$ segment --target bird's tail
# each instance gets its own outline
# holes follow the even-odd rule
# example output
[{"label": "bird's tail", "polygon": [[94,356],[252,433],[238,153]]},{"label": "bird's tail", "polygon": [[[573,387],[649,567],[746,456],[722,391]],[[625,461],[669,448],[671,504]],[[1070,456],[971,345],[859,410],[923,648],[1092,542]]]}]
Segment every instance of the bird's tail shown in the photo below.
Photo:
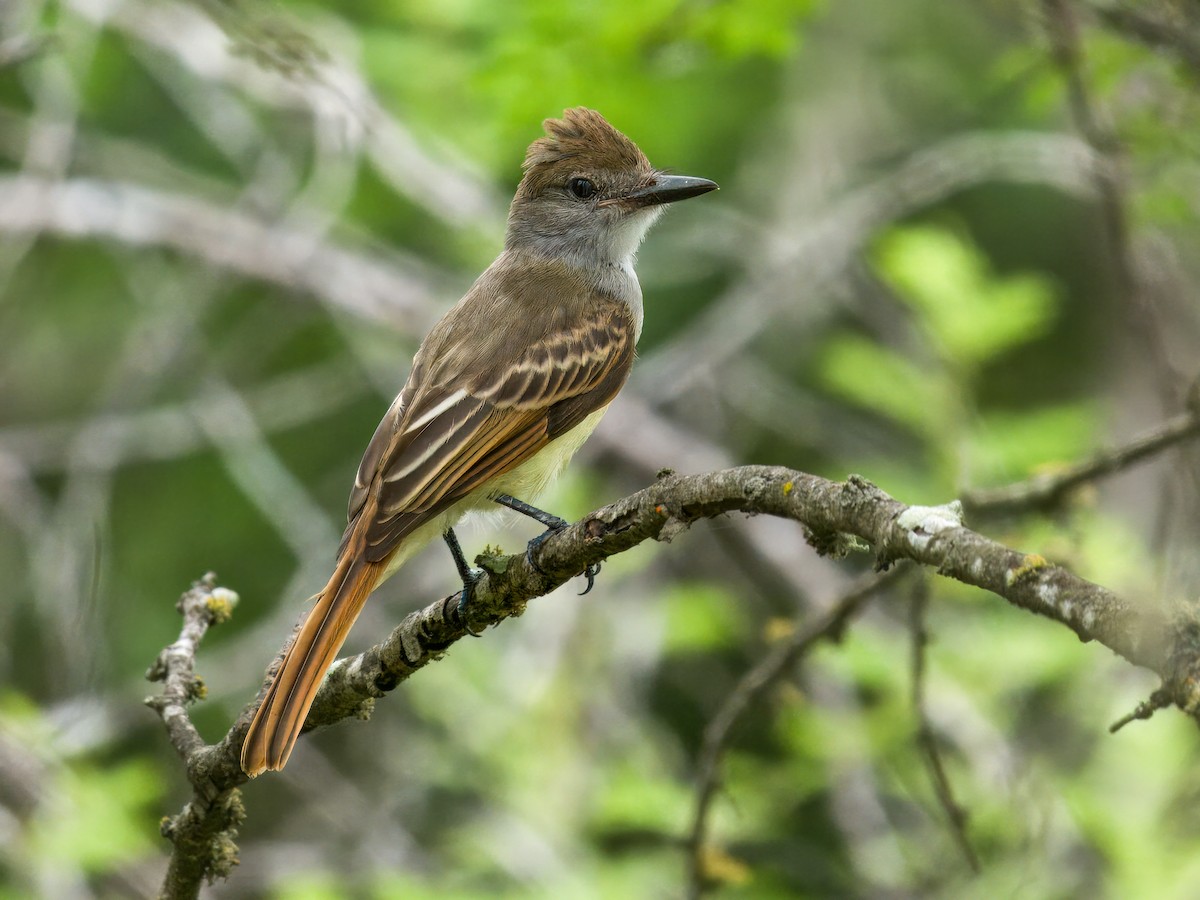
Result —
[{"label": "bird's tail", "polygon": [[241,749],[241,767],[249,776],[254,777],[266,770],[281,770],[287,761],[323,678],[383,572],[383,564],[367,562],[358,554],[343,552],[336,568],[325,588],[316,597],[316,602],[287,651],[248,730]]}]

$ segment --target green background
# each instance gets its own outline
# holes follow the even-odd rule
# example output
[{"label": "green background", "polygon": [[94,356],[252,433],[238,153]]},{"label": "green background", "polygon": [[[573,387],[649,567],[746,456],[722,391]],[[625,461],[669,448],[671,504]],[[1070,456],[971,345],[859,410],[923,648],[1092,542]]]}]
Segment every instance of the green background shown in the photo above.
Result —
[{"label": "green background", "polygon": [[[564,106],[592,105],[641,145],[655,165],[720,181],[722,191],[672,209],[639,254],[647,320],[632,383],[545,506],[570,518],[648,484],[659,467],[693,472],[740,463],[783,464],[837,479],[856,471],[906,502],[931,504],[1058,467],[1175,414],[1196,367],[1197,74],[1170,52],[1149,50],[1078,2],[1081,82],[1102,123],[1120,138],[1126,242],[1114,245],[1039,3],[851,2],[365,0],[354,4],[17,1],[0,8],[0,48],[47,37],[30,58],[0,69],[0,897],[141,896],[154,892],[168,847],[156,829],[187,797],[181,770],[145,697],[144,670],[179,631],[174,599],[209,568],[242,597],[234,619],[209,635],[197,663],[210,691],[194,717],[208,739],[222,735],[332,562],[358,457],[403,378],[419,338],[495,255],[525,147]],[[872,559],[818,560],[794,525],[728,517],[612,560],[586,599],[574,583],[422,672],[379,706],[370,724],[349,723],[303,740],[285,773],[249,785],[240,866],[212,897],[678,897],[702,728],[777,636],[838,597]],[[983,871],[972,875],[940,808],[918,746],[910,680],[909,579],[750,710],[729,751],[711,828],[720,897],[1192,897],[1198,894],[1196,729],[1169,711],[1109,737],[1105,728],[1155,688],[1152,676],[982,592],[931,579],[926,710]],[[1145,603],[1190,601],[1197,585],[1195,455],[1181,451],[1079,492],[1053,513],[968,523]],[[414,608],[454,590],[450,560],[436,546],[378,592],[350,640],[360,650]],[[537,528],[503,518],[460,530],[469,555],[491,542],[515,552]],[[1200,35],[1184,4],[1123,3]],[[1121,254],[1136,259],[1139,291],[1122,284]]]}]

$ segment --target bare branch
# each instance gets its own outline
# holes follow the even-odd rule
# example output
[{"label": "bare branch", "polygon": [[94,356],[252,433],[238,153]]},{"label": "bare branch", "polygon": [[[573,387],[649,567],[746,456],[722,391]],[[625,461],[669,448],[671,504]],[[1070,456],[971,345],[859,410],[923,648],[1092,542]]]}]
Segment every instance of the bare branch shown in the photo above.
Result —
[{"label": "bare branch", "polygon": [[208,573],[180,598],[177,607],[185,623],[178,639],[162,651],[146,676],[149,680],[163,683],[163,691],[145,702],[162,717],[172,745],[185,763],[195,794],[179,815],[163,822],[162,832],[175,846],[160,895],[165,898],[197,898],[202,881],[225,876],[238,861],[233,839],[244,816],[235,782],[217,786],[196,763],[206,746],[188,717],[187,706],[206,695],[203,683],[195,674],[195,657],[208,628],[229,619],[238,596],[231,591],[216,586],[216,575]]},{"label": "bare branch", "polygon": [[492,186],[450,148],[440,146],[435,153],[422,146],[404,124],[389,113],[359,71],[325,46],[326,61],[314,59],[311,76],[299,71],[285,73],[260,66],[244,56],[240,57],[221,28],[193,5],[155,0],[127,0],[114,9],[81,0],[72,0],[68,5],[79,15],[98,24],[104,22],[169,55],[193,75],[207,81],[227,84],[262,103],[279,108],[304,110],[316,117],[336,122],[343,143],[363,150],[382,177],[403,195],[419,204],[430,214],[455,227],[478,225],[497,226],[503,222],[503,206]]},{"label": "bare branch", "polygon": [[[0,453],[17,460],[34,473],[55,472],[69,466],[76,470],[107,469],[132,462],[172,459],[208,448],[211,443],[201,423],[226,418],[230,410],[228,396],[212,390],[201,390],[194,398],[178,403],[120,412],[103,412],[87,418],[0,427]],[[258,428],[265,433],[286,430],[334,413],[359,397],[363,388],[355,383],[342,365],[320,364],[266,381],[247,392],[244,398]],[[86,454],[73,451],[73,438],[86,431],[88,436]]]},{"label": "bare branch", "polygon": [[1188,622],[1179,622],[1165,609],[1124,599],[1033,554],[1021,554],[962,526],[958,502],[942,507],[906,506],[857,475],[840,484],[782,467],[746,466],[694,476],[665,475],[652,486],[593,513],[544,541],[539,552],[540,572],[522,555],[477,558],[486,573],[464,618],[454,612],[453,595],[409,615],[384,642],[359,655],[334,663],[306,724],[312,729],[361,712],[371,701],[402,682],[465,635],[521,613],[529,600],[548,593],[585,568],[649,539],[669,541],[698,520],[736,511],[785,517],[804,524],[808,541],[821,553],[842,553],[848,549],[846,534],[863,539],[874,547],[879,567],[906,558],[935,568],[939,574],[991,591],[1018,606],[1066,625],[1085,641],[1097,640],[1134,664],[1155,671],[1171,683],[1174,701],[1183,708],[1200,710],[1200,682],[1190,684],[1185,671],[1198,664],[1189,646]]},{"label": "bare branch", "polygon": [[17,66],[34,58],[47,51],[55,41],[55,36],[48,34],[28,35],[14,37],[0,43],[0,70]]},{"label": "bare branch", "polygon": [[89,238],[113,240],[136,246],[155,246],[175,250],[223,269],[318,296],[330,304],[366,318],[396,324],[415,333],[427,325],[439,305],[439,279],[425,265],[394,251],[387,256],[370,256],[330,244],[296,224],[265,222],[195,197],[168,193],[127,182],[84,179],[57,181],[27,175],[0,177],[0,232],[47,233],[74,239]]},{"label": "bare branch", "polygon": [[1065,82],[1069,109],[1076,128],[1097,156],[1098,164],[1091,171],[1099,204],[1106,245],[1101,255],[1108,260],[1118,295],[1126,305],[1126,322],[1143,341],[1157,370],[1159,392],[1165,404],[1174,401],[1173,390],[1185,380],[1171,361],[1159,324],[1159,318],[1131,236],[1128,208],[1128,190],[1125,154],[1117,134],[1101,106],[1093,97],[1083,71],[1084,58],[1076,7],[1072,0],[1042,0],[1052,57]]},{"label": "bare branch", "polygon": [[1090,459],[1073,464],[1053,473],[1040,474],[1026,480],[1001,487],[968,491],[962,498],[964,506],[969,513],[995,514],[1028,511],[1054,506],[1071,490],[1083,484],[1125,469],[1181,442],[1200,435],[1200,415],[1194,412],[1185,412],[1137,436],[1124,445],[1098,453]]},{"label": "bare branch", "polygon": [[[1151,669],[1172,682],[1175,702],[1189,710],[1200,701],[1200,684],[1191,685],[1182,672],[1195,663],[1187,646],[1185,623],[1178,625],[1166,610],[1128,601],[1035,555],[1017,552],[963,527],[957,503],[944,507],[905,506],[857,475],[840,484],[781,467],[747,466],[694,476],[665,475],[656,484],[592,514],[546,540],[539,551],[540,572],[522,555],[477,558],[486,573],[464,618],[454,610],[453,595],[409,615],[384,642],[359,655],[334,663],[306,723],[309,729],[364,714],[375,698],[394,688],[468,633],[522,613],[527,602],[556,588],[586,567],[650,539],[668,541],[696,521],[737,511],[786,517],[805,524],[808,541],[821,553],[846,552],[846,534],[873,544],[880,567],[905,558],[935,567],[940,574],[994,592],[1018,606],[1064,624],[1085,641],[1098,640],[1134,664]],[[241,734],[235,731],[225,738],[235,751]]]},{"label": "bare branch", "polygon": [[1097,18],[1108,27],[1124,36],[1157,50],[1164,50],[1173,54],[1195,72],[1200,73],[1200,41],[1196,34],[1167,20],[1129,6],[1092,4],[1090,8]]},{"label": "bare branch", "polygon": [[905,569],[897,565],[888,572],[864,577],[826,611],[797,628],[789,639],[780,642],[752,669],[743,677],[705,729],[697,769],[697,794],[690,831],[686,841],[688,852],[688,898],[700,898],[711,881],[706,862],[708,858],[707,832],[709,811],[720,784],[720,765],[734,728],[749,707],[781,679],[816,644],[824,639],[839,640],[847,624],[879,590],[894,581]]},{"label": "bare branch", "polygon": [[209,572],[181,597],[176,606],[183,619],[183,628],[178,639],[162,651],[152,667],[146,673],[147,680],[164,684],[160,695],[148,698],[146,704],[156,710],[166,725],[172,744],[184,761],[204,744],[187,716],[187,705],[204,697],[206,690],[201,679],[195,675],[195,659],[200,645],[209,627],[227,620],[237,600],[236,595],[226,589],[216,588],[216,574]]},{"label": "bare branch", "polygon": [[966,829],[968,813],[955,799],[952,787],[945,769],[936,735],[925,708],[926,648],[929,640],[926,625],[926,614],[928,602],[928,581],[923,577],[917,583],[913,593],[910,619],[911,647],[911,701],[918,725],[916,740],[927,766],[939,804],[946,815],[953,836],[962,854],[973,872],[979,874],[982,870],[979,860],[969,840]]}]

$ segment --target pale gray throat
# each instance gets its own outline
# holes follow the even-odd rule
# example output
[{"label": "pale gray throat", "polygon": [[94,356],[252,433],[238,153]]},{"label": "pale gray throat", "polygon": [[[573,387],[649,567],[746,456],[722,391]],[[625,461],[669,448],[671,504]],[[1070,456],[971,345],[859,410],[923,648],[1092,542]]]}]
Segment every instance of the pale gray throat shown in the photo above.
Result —
[{"label": "pale gray throat", "polygon": [[531,253],[544,258],[557,259],[578,270],[596,291],[625,303],[634,321],[635,341],[640,338],[644,319],[643,295],[634,267],[638,247],[648,231],[662,212],[662,207],[642,211],[594,229],[583,241],[577,231],[566,231],[556,234],[537,233],[521,224],[511,223],[506,242],[506,252]]}]

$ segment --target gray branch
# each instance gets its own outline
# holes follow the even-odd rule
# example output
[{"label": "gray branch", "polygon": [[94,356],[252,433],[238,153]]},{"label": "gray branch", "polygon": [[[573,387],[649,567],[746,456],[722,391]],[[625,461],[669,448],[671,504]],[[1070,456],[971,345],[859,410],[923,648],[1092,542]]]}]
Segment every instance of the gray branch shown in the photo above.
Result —
[{"label": "gray branch", "polygon": [[1026,480],[995,488],[973,490],[963,496],[964,507],[971,513],[994,514],[1029,511],[1051,507],[1058,503],[1073,489],[1107,475],[1115,473],[1159,453],[1163,450],[1200,434],[1200,413],[1189,411],[1178,415],[1133,438],[1126,444],[1097,453],[1091,458],[1071,465],[1055,472],[1040,474]]},{"label": "gray branch", "polygon": [[394,251],[385,256],[371,256],[331,244],[320,232],[297,222],[268,222],[192,196],[153,189],[128,182],[80,178],[58,181],[25,174],[0,178],[0,232],[54,235],[67,238],[98,238],[140,247],[158,247],[174,250],[219,268],[316,296],[331,305],[369,319],[394,323],[415,334],[423,330],[439,305],[439,277],[416,260]]},{"label": "gray branch", "polygon": [[176,606],[184,621],[179,638],[161,652],[146,676],[149,681],[163,683],[161,694],[147,698],[146,703],[161,716],[173,747],[185,763],[195,795],[178,816],[164,820],[161,833],[175,844],[160,896],[167,898],[197,897],[201,883],[225,876],[237,862],[236,829],[244,817],[236,782],[216,783],[196,761],[204,756],[205,744],[189,718],[186,707],[206,694],[204,683],[195,673],[195,659],[200,644],[209,627],[228,620],[237,601],[236,593],[216,586],[216,576],[209,572],[181,597]]},{"label": "gray branch", "polygon": [[1200,36],[1176,23],[1129,6],[1092,4],[1090,8],[1100,21],[1115,32],[1151,48],[1174,54],[1183,63],[1195,72],[1200,74]]}]

